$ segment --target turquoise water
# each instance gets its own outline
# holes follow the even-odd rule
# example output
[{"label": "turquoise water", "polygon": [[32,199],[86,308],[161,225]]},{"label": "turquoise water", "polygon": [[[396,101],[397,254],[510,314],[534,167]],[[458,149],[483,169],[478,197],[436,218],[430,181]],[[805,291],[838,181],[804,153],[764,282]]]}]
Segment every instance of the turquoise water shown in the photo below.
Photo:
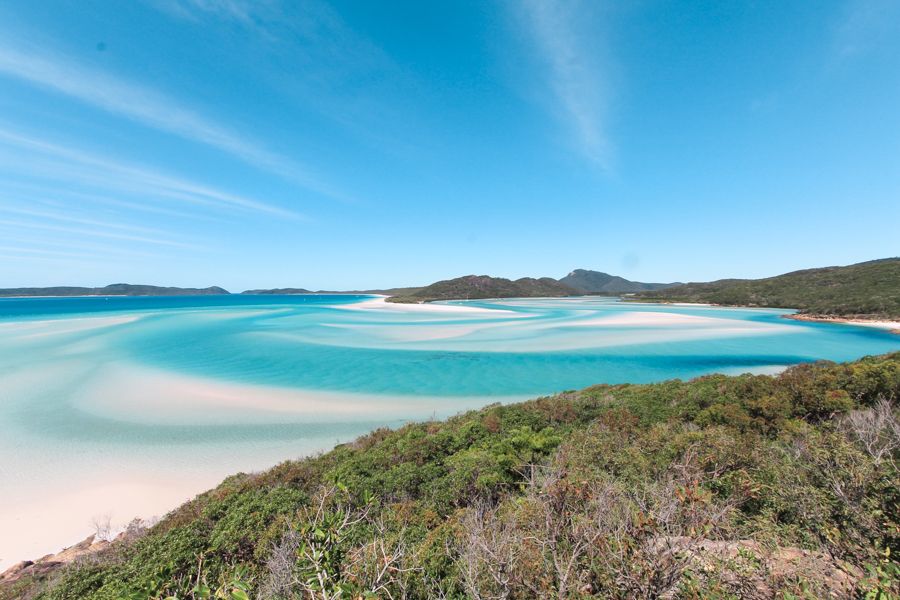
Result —
[{"label": "turquoise water", "polygon": [[[343,392],[446,396],[539,394],[604,382],[647,382],[724,370],[729,372],[822,359],[846,360],[900,348],[899,337],[874,328],[791,321],[780,318],[792,311],[626,304],[605,299],[508,301],[454,303],[488,310],[458,313],[342,310],[367,296],[214,296],[182,298],[81,298],[0,300],[0,324],[121,314],[140,316],[138,320],[113,327],[53,335],[34,347],[35,353],[60,351],[92,340],[95,344],[83,360],[126,360],[167,370],[237,382]],[[592,325],[595,318],[638,313],[683,315],[717,322]],[[5,342],[0,362],[2,370],[42,358]],[[446,329],[454,337],[440,337]],[[747,329],[734,331],[734,323]]]},{"label": "turquoise water", "polygon": [[[375,306],[367,296],[212,296],[206,297],[76,298],[0,299],[0,382],[6,395],[0,409],[0,428],[12,427],[50,438],[143,444],[214,440],[309,438],[311,421],[318,432],[325,421],[338,439],[361,430],[346,423],[359,422],[367,427],[433,414],[447,414],[488,401],[533,396],[600,383],[645,382],[692,377],[711,372],[771,372],[792,364],[820,359],[843,360],[900,349],[900,337],[875,328],[793,321],[781,318],[792,311],[633,304],[600,298],[456,302],[430,307]],[[167,394],[166,377],[172,375],[208,382],[331,394],[329,403],[339,402],[342,394],[391,398],[396,410],[332,415],[327,408],[297,415],[284,409],[266,419],[184,417],[159,420],[173,407],[161,406],[156,414],[130,402],[128,369],[151,373],[161,395]],[[90,411],[90,395],[117,395],[118,399]],[[249,397],[243,412],[256,412]],[[104,390],[104,381],[112,369],[116,373]]]},{"label": "turquoise water", "polygon": [[[599,383],[649,382],[711,373],[775,372],[789,365],[821,359],[846,360],[900,349],[900,336],[869,327],[799,322],[781,318],[792,311],[633,304],[602,298],[546,299],[459,302],[425,306],[386,305],[367,296],[211,296],[167,298],[66,298],[0,299],[0,484],[6,492],[0,502],[0,531],[60,512],[59,518],[91,520],[87,508],[73,509],[88,488],[126,481],[132,486],[173,484],[173,493],[188,497],[236,470],[257,469],[347,440],[381,425],[396,426],[409,419],[440,417],[496,401],[510,401]],[[123,522],[146,510],[162,512],[173,504],[170,495],[144,505],[122,490],[103,494]],[[30,507],[50,490],[60,502],[36,513]],[[30,556],[21,545],[11,545],[12,560]],[[0,564],[8,560],[0,541]]]}]

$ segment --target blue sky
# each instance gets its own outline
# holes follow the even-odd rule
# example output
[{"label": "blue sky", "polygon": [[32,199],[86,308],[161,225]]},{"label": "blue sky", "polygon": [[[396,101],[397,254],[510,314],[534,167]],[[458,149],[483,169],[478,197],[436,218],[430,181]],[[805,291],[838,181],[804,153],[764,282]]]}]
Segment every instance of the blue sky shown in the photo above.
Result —
[{"label": "blue sky", "polygon": [[893,0],[831,2],[499,1],[410,2],[237,0],[45,1],[8,0],[0,8],[0,285],[98,285],[120,282],[227,287],[291,286],[337,289],[419,284],[468,273],[560,277],[573,268],[598,269],[645,281],[767,276],[798,268],[856,262],[900,253],[900,3]]}]

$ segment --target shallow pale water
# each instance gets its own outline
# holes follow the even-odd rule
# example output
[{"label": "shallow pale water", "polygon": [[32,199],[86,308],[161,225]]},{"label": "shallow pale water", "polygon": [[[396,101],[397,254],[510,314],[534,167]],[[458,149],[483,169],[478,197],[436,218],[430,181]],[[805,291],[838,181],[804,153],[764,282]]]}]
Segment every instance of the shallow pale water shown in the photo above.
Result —
[{"label": "shallow pale water", "polygon": [[632,304],[597,298],[473,301],[424,306],[387,305],[365,296],[211,296],[182,298],[74,298],[0,299],[0,489],[0,565],[42,554],[86,535],[93,516],[109,515],[114,523],[162,512],[238,470],[258,469],[347,440],[381,425],[396,426],[410,419],[440,417],[496,401],[511,401],[604,382],[647,382],[719,372],[774,372],[792,364],[820,359],[846,360],[900,349],[900,336],[866,327],[792,321],[780,317],[792,311]]}]

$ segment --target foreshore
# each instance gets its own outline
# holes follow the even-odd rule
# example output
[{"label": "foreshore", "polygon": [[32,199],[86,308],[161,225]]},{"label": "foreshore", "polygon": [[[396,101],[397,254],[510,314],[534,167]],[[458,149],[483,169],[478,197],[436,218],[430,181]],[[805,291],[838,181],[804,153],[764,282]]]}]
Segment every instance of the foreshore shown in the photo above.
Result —
[{"label": "foreshore", "polygon": [[858,317],[842,317],[826,315],[819,315],[801,314],[796,314],[784,315],[783,318],[801,321],[814,322],[820,322],[864,326],[887,330],[892,333],[900,335],[900,321],[894,321],[871,318],[873,319]]}]

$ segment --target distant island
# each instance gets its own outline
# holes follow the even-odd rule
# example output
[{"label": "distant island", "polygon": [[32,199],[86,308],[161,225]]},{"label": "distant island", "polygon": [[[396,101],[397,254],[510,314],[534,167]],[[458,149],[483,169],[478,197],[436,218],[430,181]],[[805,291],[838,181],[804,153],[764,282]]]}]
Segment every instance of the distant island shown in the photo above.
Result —
[{"label": "distant island", "polygon": [[241,292],[242,295],[291,295],[320,294],[325,295],[329,294],[336,295],[383,295],[390,296],[410,294],[422,289],[418,287],[404,287],[402,288],[393,288],[361,290],[310,290],[302,288],[286,288],[254,289]]},{"label": "distant island", "polygon": [[120,283],[99,287],[78,287],[70,286],[48,287],[32,287],[0,289],[0,297],[62,297],[85,296],[185,296],[208,295],[228,295],[228,291],[220,287],[215,286],[204,288],[163,287],[150,285],[139,285]]},{"label": "distant island", "polygon": [[417,303],[444,300],[525,297],[560,297],[580,295],[618,295],[642,291],[661,289],[682,284],[676,283],[647,283],[634,281],[599,271],[577,269],[558,280],[549,277],[535,278],[527,277],[514,280],[486,275],[469,275],[441,281],[422,287],[412,287],[347,291],[313,291],[302,288],[282,288],[246,290],[243,294],[301,294],[318,293],[347,294],[351,293],[387,295],[393,297],[388,301],[400,303]]},{"label": "distant island", "polygon": [[720,305],[758,307],[789,308],[799,309],[800,319],[900,319],[900,257],[863,262],[847,266],[835,266],[802,270],[762,279],[727,279],[706,283],[691,283],[633,294],[631,298],[642,301],[708,303]]},{"label": "distant island", "polygon": [[537,279],[527,277],[515,280],[481,275],[469,275],[437,282],[408,294],[389,297],[388,302],[405,303],[418,303],[439,300],[529,297],[561,297],[578,295],[582,293],[574,288],[548,277]]},{"label": "distant island", "polygon": [[315,292],[301,288],[274,288],[272,289],[256,289],[243,291],[241,294],[248,295],[294,295],[311,294]]}]

